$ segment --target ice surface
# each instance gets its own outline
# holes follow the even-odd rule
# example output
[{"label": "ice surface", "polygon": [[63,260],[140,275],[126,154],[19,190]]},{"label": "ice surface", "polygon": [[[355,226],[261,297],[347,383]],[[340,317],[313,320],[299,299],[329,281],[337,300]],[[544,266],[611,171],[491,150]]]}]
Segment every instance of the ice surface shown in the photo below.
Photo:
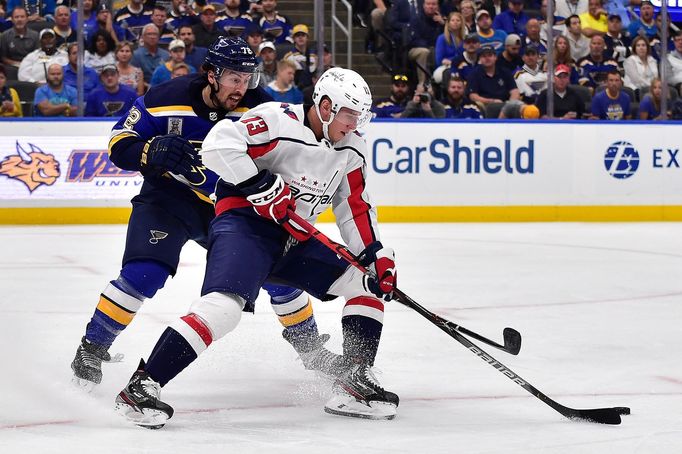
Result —
[{"label": "ice surface", "polygon": [[[88,396],[71,387],[69,365],[101,291],[118,273],[125,236],[125,226],[1,227],[0,286],[2,369],[0,376],[0,453],[87,453],[339,452],[556,453],[682,453],[682,328],[682,225],[678,223],[537,224],[383,224],[383,242],[396,248],[400,287],[418,302],[442,316],[500,342],[504,326],[520,330],[524,344],[517,358],[483,345],[488,352],[558,402],[576,408],[631,406],[632,412],[618,427],[568,421],[499,373],[413,311],[394,303],[387,305],[384,332],[377,362],[383,384],[402,397],[398,415],[394,421],[369,421],[331,416],[322,411],[330,385],[302,367],[291,347],[280,337],[281,328],[266,299],[260,298],[255,315],[245,314],[237,330],[212,346],[202,357],[163,390],[163,398],[177,410],[165,428],[155,432],[130,425],[113,412],[113,400],[142,357],[146,358],[161,332],[197,298],[202,278],[205,251],[192,244],[184,251],[179,272],[143,309],[111,349],[127,355],[123,363],[104,365],[104,383]],[[330,348],[339,352],[341,301],[314,304],[320,330],[331,334]],[[334,225],[321,225],[324,231],[336,237]]]}]

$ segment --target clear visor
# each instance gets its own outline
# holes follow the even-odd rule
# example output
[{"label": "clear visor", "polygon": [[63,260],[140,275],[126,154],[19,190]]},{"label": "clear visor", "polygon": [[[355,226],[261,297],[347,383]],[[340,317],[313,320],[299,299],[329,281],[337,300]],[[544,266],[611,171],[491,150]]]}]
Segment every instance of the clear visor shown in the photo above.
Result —
[{"label": "clear visor", "polygon": [[372,117],[371,112],[360,112],[352,110],[346,108],[342,108],[335,114],[334,119],[343,125],[351,128],[356,130],[362,128],[368,124]]},{"label": "clear visor", "polygon": [[257,71],[252,73],[239,72],[225,69],[219,77],[218,83],[229,91],[239,88],[245,89],[253,89],[259,86],[260,73]]}]

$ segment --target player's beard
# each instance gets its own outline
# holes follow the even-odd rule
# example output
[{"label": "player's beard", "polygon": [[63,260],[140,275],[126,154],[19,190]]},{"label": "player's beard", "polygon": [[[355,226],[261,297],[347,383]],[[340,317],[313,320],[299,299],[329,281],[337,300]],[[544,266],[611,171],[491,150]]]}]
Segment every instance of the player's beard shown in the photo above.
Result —
[{"label": "player's beard", "polygon": [[218,109],[222,109],[229,112],[235,109],[241,101],[244,95],[238,91],[234,91],[227,96],[223,102],[218,95],[221,90],[226,90],[219,83],[215,83],[213,84],[209,84],[210,90],[209,98],[214,105],[214,107]]},{"label": "player's beard", "polygon": [[244,94],[238,91],[234,91],[228,95],[225,101],[221,102],[221,107],[227,111],[231,111],[237,108],[238,104],[240,103],[243,98]]}]

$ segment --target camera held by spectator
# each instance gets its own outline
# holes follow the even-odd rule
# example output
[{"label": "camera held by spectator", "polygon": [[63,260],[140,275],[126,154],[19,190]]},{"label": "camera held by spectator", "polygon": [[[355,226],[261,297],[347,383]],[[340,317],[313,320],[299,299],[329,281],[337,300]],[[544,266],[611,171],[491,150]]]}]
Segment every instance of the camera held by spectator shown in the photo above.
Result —
[{"label": "camera held by spectator", "polygon": [[401,118],[444,118],[445,114],[445,109],[442,103],[436,100],[428,90],[431,88],[429,84],[417,85],[413,99],[407,105],[405,109],[401,114]]}]

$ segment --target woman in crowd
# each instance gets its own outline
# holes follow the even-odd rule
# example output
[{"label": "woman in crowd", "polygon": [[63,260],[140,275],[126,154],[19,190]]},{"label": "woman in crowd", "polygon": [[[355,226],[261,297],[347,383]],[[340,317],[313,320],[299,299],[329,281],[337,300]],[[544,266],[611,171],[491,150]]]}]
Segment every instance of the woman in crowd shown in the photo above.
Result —
[{"label": "woman in crowd", "polygon": [[[90,42],[92,31],[97,29],[97,12],[95,11],[96,5],[96,0],[83,0],[82,4],[83,8],[83,27],[84,39],[86,43]],[[78,30],[78,12],[76,6],[72,5],[72,11],[70,19],[70,27],[74,30]],[[69,4],[65,2],[57,2],[57,4],[64,4],[69,7]]]},{"label": "woman in crowd", "polygon": [[644,96],[639,106],[639,118],[642,120],[660,120],[665,118],[661,116],[662,83],[661,80],[655,77],[651,83],[649,93]]},{"label": "woman in crowd", "polygon": [[[559,35],[554,39],[553,62],[555,68],[560,64],[566,65],[571,71],[569,79],[571,84],[578,84],[579,76],[575,61],[571,54],[571,50],[570,43],[564,35]],[[547,61],[544,62],[543,68],[545,72],[549,72],[547,66]]]},{"label": "woman in crowd", "polygon": [[130,64],[133,54],[132,42],[126,41],[122,41],[117,45],[115,53],[116,62],[119,72],[119,83],[133,88],[139,96],[143,95],[145,92],[143,73],[141,69]]},{"label": "woman in crowd", "polygon": [[638,36],[633,39],[631,46],[632,50],[632,55],[625,59],[623,65],[625,74],[624,81],[624,85],[638,92],[642,88],[650,86],[654,79],[658,77],[658,69],[656,60],[651,54],[651,49],[648,40],[642,36]]},{"label": "woman in crowd", "polygon": [[6,71],[3,65],[0,65],[0,117],[22,117],[23,115],[19,97],[15,89],[10,88],[6,85],[7,81]]},{"label": "woman in crowd", "polygon": [[84,55],[84,64],[94,69],[99,73],[104,66],[108,64],[116,64],[116,60],[114,51],[116,47],[115,43],[108,32],[100,29],[93,34],[91,43]]},{"label": "woman in crowd", "polygon": [[460,10],[464,24],[466,34],[473,33],[477,32],[476,25],[475,17],[476,11],[476,7],[474,2],[470,0],[462,0],[460,4]]},{"label": "woman in crowd", "polygon": [[437,84],[441,82],[443,73],[457,58],[460,54],[463,41],[466,35],[466,32],[461,14],[457,12],[451,12],[448,16],[447,20],[444,25],[444,33],[437,38],[435,48],[435,61],[438,66],[433,75],[434,80]]}]

